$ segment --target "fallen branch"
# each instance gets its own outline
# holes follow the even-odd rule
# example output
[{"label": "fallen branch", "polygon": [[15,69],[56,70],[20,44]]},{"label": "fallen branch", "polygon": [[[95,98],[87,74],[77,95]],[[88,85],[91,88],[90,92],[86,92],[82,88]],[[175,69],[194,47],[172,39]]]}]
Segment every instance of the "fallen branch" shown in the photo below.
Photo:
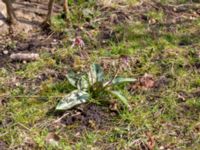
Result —
[{"label": "fallen branch", "polygon": [[10,55],[11,60],[16,61],[34,61],[39,59],[39,54],[31,53],[15,53]]}]

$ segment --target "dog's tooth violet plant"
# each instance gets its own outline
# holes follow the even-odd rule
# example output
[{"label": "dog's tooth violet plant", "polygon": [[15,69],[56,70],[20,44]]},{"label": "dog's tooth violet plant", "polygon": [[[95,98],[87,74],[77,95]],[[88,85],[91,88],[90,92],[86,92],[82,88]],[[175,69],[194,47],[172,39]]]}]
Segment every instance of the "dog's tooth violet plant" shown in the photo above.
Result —
[{"label": "dog's tooth violet plant", "polygon": [[107,94],[116,97],[125,107],[130,108],[128,101],[121,93],[120,91],[113,90],[113,86],[116,85],[127,82],[134,82],[137,80],[133,78],[114,77],[108,81],[105,81],[104,77],[104,73],[100,65],[98,64],[92,64],[88,73],[83,75],[76,74],[73,72],[68,73],[67,76],[66,76],[70,84],[76,88],[76,90],[74,90],[68,94],[61,100],[59,102],[56,107],[56,110],[67,110],[72,108],[77,105],[87,102],[90,98],[94,98],[100,96],[98,95]]}]

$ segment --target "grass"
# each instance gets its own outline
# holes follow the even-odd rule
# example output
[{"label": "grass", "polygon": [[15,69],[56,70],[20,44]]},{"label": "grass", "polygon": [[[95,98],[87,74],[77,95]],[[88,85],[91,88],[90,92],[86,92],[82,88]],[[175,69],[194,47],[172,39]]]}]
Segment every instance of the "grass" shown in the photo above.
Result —
[{"label": "grass", "polygon": [[[31,139],[37,145],[33,149],[91,149],[142,149],[141,147],[147,144],[149,139],[146,133],[150,132],[155,139],[156,143],[154,149],[186,149],[198,149],[200,145],[200,99],[198,95],[200,86],[199,73],[199,66],[200,58],[198,57],[200,44],[199,36],[200,19],[186,22],[182,24],[176,24],[169,26],[164,25],[165,18],[167,14],[163,11],[153,9],[146,13],[148,17],[156,20],[156,24],[152,25],[145,21],[138,18],[135,21],[124,24],[112,25],[112,31],[115,35],[106,39],[106,43],[101,44],[98,38],[98,33],[105,32],[99,28],[101,22],[98,22],[97,28],[87,31],[96,33],[92,42],[85,32],[79,33],[83,36],[87,46],[85,50],[74,48],[68,43],[63,47],[57,49],[53,55],[41,52],[41,59],[35,62],[30,62],[21,66],[23,67],[17,70],[12,70],[5,68],[0,68],[0,93],[6,101],[6,104],[0,107],[0,140],[4,141],[12,148],[27,146],[26,140]],[[49,114],[55,106],[60,98],[57,98],[69,92],[72,88],[66,80],[52,75],[46,70],[54,70],[56,74],[65,75],[66,70],[75,69],[73,70],[84,71],[94,61],[106,66],[104,69],[108,76],[114,76],[114,72],[120,67],[119,74],[123,76],[129,76],[137,78],[142,77],[145,73],[152,74],[161,85],[157,88],[145,90],[139,88],[132,92],[127,90],[130,85],[119,87],[128,98],[132,107],[132,111],[124,110],[119,110],[119,115],[106,124],[102,124],[102,129],[86,129],[81,132],[77,131],[79,125],[75,124],[54,129],[54,132],[60,136],[60,140],[58,146],[54,147],[45,143],[45,138],[51,130],[50,126],[57,116]],[[73,12],[72,24],[81,27],[86,21],[84,17],[80,19],[80,9],[87,4],[83,3],[82,5],[72,6],[76,8]],[[65,32],[65,24],[60,17],[55,17],[53,20],[55,24],[52,28],[57,32]],[[116,60],[121,56],[127,56],[131,58],[127,65],[123,63],[118,64]],[[101,10],[96,10],[92,19],[99,16]],[[35,95],[43,98],[27,97],[17,97],[25,95]],[[159,79],[164,76],[168,81],[163,84]],[[82,51],[86,51],[88,56],[83,56],[79,55]],[[38,82],[37,80],[42,74],[46,77]],[[74,36],[66,33],[66,38],[71,38]],[[103,62],[104,58],[108,58],[108,62]],[[92,12],[94,3],[90,5]],[[176,1],[179,3],[183,3],[187,1]],[[169,0],[162,3],[168,4]],[[76,31],[72,27],[70,31]],[[7,83],[13,80],[13,84]]]}]

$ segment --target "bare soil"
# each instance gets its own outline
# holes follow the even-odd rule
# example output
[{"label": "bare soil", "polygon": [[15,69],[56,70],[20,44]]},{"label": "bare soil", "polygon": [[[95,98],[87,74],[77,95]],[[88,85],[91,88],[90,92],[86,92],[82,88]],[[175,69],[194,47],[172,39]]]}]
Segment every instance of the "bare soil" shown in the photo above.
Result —
[{"label": "bare soil", "polygon": [[94,105],[96,104],[86,104],[88,105],[83,105],[78,107],[77,110],[72,110],[70,113],[70,115],[62,119],[61,123],[68,125],[78,124],[79,127],[78,128],[79,130],[86,129],[104,129],[108,127],[109,123],[111,123],[111,121],[116,114],[115,112],[111,112],[108,108],[109,107]]},{"label": "bare soil", "polygon": [[[9,57],[11,53],[24,52],[38,52],[38,50],[42,48],[45,49],[50,49],[55,42],[53,43],[51,42],[55,39],[55,36],[48,36],[52,34],[52,33],[48,32],[51,30],[42,30],[41,24],[43,20],[44,20],[47,13],[47,1],[42,1],[34,0],[28,1],[20,0],[16,0],[13,4],[17,20],[17,24],[11,26],[7,24],[6,19],[7,14],[6,13],[6,8],[3,2],[1,0],[0,3],[0,34],[0,67],[3,67],[8,66],[13,64],[10,61]],[[54,13],[59,12],[60,9],[61,11],[61,6],[55,3],[54,8]],[[56,36],[57,39],[59,37],[57,36]]]}]

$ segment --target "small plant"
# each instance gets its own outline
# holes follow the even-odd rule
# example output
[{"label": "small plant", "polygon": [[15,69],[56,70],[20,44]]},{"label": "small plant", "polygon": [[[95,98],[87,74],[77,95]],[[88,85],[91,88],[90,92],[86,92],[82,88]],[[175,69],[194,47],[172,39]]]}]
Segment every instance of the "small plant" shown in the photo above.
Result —
[{"label": "small plant", "polygon": [[104,73],[101,67],[97,64],[93,64],[92,66],[91,64],[90,71],[85,75],[80,75],[76,74],[73,72],[67,74],[67,78],[71,85],[78,89],[73,91],[68,94],[60,101],[56,107],[56,110],[66,110],[70,109],[75,106],[86,102],[91,98],[95,98],[101,95],[105,95],[105,94],[114,96],[115,97],[119,100],[128,108],[130,108],[130,107],[126,98],[122,95],[120,91],[117,91],[113,90],[113,86],[122,83],[129,82],[133,82],[137,79],[129,78],[115,77],[106,82],[104,80]]}]

